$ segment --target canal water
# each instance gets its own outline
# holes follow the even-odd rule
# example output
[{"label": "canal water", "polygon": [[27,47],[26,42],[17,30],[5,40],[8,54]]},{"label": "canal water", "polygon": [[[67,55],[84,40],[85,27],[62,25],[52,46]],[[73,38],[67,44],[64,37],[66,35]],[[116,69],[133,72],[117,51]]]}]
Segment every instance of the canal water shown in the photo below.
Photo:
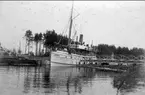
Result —
[{"label": "canal water", "polygon": [[43,67],[24,67],[4,66],[0,66],[0,95],[145,95],[145,66],[143,65],[142,65],[135,68],[130,72],[126,73],[119,73],[100,71],[93,69],[82,68],[70,67],[49,67],[51,66]]}]

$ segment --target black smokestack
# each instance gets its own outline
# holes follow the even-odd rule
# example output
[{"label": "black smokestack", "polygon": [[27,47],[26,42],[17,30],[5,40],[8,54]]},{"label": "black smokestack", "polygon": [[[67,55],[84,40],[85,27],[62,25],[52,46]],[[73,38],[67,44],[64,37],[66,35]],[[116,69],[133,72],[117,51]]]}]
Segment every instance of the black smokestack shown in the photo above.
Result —
[{"label": "black smokestack", "polygon": [[79,41],[82,46],[83,43],[83,34],[80,34],[80,36]]}]

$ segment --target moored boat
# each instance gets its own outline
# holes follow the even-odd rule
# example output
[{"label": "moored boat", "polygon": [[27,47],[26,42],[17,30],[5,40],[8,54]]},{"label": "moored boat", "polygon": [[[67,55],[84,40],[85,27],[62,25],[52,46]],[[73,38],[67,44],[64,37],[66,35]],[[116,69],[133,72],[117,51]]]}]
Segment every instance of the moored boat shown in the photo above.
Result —
[{"label": "moored boat", "polygon": [[9,65],[14,66],[37,66],[38,65],[36,61],[35,60],[31,60],[20,57],[16,58],[10,59],[8,61]]},{"label": "moored boat", "polygon": [[[65,48],[58,50],[60,49],[52,50],[51,48],[50,53],[50,58],[51,66],[55,66],[59,65],[66,66],[75,65],[79,63],[81,59],[82,61],[84,58],[92,60],[90,59],[95,58],[97,57],[95,56],[94,52],[91,51],[88,46],[84,45],[83,44],[83,36],[81,33],[80,38],[80,44],[72,44],[71,41],[71,36],[73,21],[74,18],[72,17],[73,11],[73,4],[72,7],[70,20],[69,33],[68,38],[69,36],[68,44],[69,45],[65,46]],[[57,44],[59,44],[58,42]]]}]

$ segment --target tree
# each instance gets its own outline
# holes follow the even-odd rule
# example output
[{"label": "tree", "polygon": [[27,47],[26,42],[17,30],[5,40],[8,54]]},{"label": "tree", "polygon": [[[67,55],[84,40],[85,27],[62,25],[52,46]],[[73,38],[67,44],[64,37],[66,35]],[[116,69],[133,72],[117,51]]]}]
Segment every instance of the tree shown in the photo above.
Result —
[{"label": "tree", "polygon": [[[32,31],[31,30],[27,30],[25,34],[26,42],[26,46],[28,49],[28,53],[29,55],[30,43],[32,40]],[[26,49],[25,52],[26,54]]]},{"label": "tree", "polygon": [[43,53],[45,53],[46,48],[44,44],[46,35],[44,32],[42,35],[42,39],[43,45],[42,43],[43,47]]},{"label": "tree", "polygon": [[41,51],[41,47],[42,37],[42,33],[40,33],[38,34],[39,38],[38,36],[39,40],[39,55]]},{"label": "tree", "polygon": [[50,31],[47,30],[45,36],[45,40],[44,45],[47,47],[51,47],[55,46],[55,42],[57,42],[57,35],[54,30]]},{"label": "tree", "polygon": [[38,32],[37,34],[36,32],[34,36],[34,41],[36,44],[36,49],[35,53],[37,54],[35,54],[37,57],[38,48],[39,36]]}]

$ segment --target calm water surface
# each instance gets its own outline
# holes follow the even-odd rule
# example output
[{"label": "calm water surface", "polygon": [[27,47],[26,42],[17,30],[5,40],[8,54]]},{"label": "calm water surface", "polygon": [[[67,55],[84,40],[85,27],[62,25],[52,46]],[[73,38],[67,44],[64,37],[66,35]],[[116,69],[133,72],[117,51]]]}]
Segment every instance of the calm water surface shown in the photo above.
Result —
[{"label": "calm water surface", "polygon": [[144,95],[145,93],[145,66],[140,66],[136,68],[129,73],[120,73],[106,72],[89,69],[70,67],[20,67],[0,66],[0,95],[26,95],[24,94],[31,95]]}]

